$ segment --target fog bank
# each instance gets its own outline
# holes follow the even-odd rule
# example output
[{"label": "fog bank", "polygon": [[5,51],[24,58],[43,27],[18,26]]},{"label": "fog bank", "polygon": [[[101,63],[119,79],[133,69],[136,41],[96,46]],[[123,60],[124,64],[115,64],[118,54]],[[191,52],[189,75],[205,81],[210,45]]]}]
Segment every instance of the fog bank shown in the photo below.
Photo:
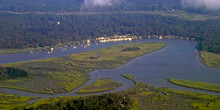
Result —
[{"label": "fog bank", "polygon": [[185,7],[202,8],[205,8],[211,10],[220,10],[220,0],[182,0],[182,5]]}]

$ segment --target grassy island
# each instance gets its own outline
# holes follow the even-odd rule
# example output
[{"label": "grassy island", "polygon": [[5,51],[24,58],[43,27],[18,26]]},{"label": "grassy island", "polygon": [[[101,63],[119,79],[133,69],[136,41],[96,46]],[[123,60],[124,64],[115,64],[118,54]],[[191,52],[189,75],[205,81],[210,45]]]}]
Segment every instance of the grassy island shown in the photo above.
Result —
[{"label": "grassy island", "polygon": [[7,54],[12,54],[21,53],[32,52],[41,50],[45,50],[49,48],[50,47],[45,46],[47,47],[30,48],[18,49],[9,48],[7,49],[8,48],[4,49],[0,49],[0,55]]},{"label": "grassy island", "polygon": [[108,91],[114,89],[115,89],[121,86],[121,84],[111,79],[98,79],[96,80],[92,83],[89,85],[85,87],[84,87],[77,92],[77,93],[81,94],[88,93],[92,93],[101,92]]},{"label": "grassy island", "polygon": [[220,85],[207,83],[194,81],[183,80],[177,79],[168,79],[167,78],[168,82],[178,85],[192,88],[204,90],[218,92],[220,92]]},{"label": "grassy island", "polygon": [[[96,69],[115,68],[128,62],[133,58],[155,51],[161,49],[167,45],[163,43],[153,42],[150,43],[137,43],[118,45],[91,51],[74,54],[62,57],[44,59],[40,60],[28,61],[15,63],[5,64],[1,66],[6,67],[12,67],[24,70],[28,72],[29,77],[11,81],[6,80],[0,82],[0,87],[13,88],[34,92],[54,94],[55,93],[61,93],[71,91],[85,84],[89,80],[89,76],[87,73]],[[140,49],[135,51],[123,52],[122,50],[130,47],[135,47]]]},{"label": "grassy island", "polygon": [[122,76],[133,81],[134,81],[134,76],[127,74],[121,74],[121,76]]},{"label": "grassy island", "polygon": [[201,59],[202,57],[202,62],[207,66],[216,68],[220,68],[220,54],[211,53],[209,52],[201,51],[200,54]]}]

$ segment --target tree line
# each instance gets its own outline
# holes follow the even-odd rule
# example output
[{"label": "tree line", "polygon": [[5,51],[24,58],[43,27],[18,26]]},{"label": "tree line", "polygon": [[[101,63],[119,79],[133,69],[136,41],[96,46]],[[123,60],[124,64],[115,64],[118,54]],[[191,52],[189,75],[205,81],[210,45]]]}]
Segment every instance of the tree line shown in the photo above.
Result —
[{"label": "tree line", "polygon": [[182,5],[182,0],[121,0],[113,5],[99,6],[96,5],[86,6],[83,4],[87,1],[85,0],[1,0],[0,3],[0,10],[3,11],[27,12],[78,12],[80,11],[95,12],[99,11],[104,12],[125,11],[174,11],[172,10],[179,11],[186,11],[192,13],[213,14],[220,14],[219,11],[207,10],[206,8],[202,7],[201,8],[187,7]]},{"label": "tree line", "polygon": [[138,47],[128,47],[121,50],[123,52],[135,51],[139,51],[141,49]]},{"label": "tree line", "polygon": [[84,4],[85,0],[1,0],[0,3],[0,10],[5,11],[27,12],[35,11],[50,12],[58,12],[77,11],[135,11],[158,10],[163,10],[163,11],[175,9],[181,9],[181,0],[134,0],[119,0],[122,1],[113,5],[99,6],[84,6]]},{"label": "tree line", "polygon": [[174,17],[154,15],[136,14],[112,14],[90,15],[67,15],[63,16],[51,15],[43,15],[29,14],[25,15],[5,14],[1,14],[0,21],[0,48],[18,48],[37,47],[50,46],[71,41],[80,40],[89,38],[93,38],[103,36],[111,36],[117,33],[124,34],[128,34],[140,36],[157,35],[174,35],[195,38],[202,42],[198,46],[199,49],[216,53],[220,53],[220,46],[219,42],[220,38],[220,20],[216,19],[217,20],[195,21],[190,21]]},{"label": "tree line", "polygon": [[24,70],[18,69],[11,67],[4,67],[6,68],[0,67],[0,80],[14,79],[20,77],[27,77],[28,75],[28,73]]},{"label": "tree line", "polygon": [[73,99],[68,101],[61,100],[58,102],[50,104],[44,104],[40,105],[36,108],[32,107],[24,110],[128,110],[132,102],[129,97],[123,95],[113,94],[105,94],[103,95],[96,96],[82,97],[77,99]]}]

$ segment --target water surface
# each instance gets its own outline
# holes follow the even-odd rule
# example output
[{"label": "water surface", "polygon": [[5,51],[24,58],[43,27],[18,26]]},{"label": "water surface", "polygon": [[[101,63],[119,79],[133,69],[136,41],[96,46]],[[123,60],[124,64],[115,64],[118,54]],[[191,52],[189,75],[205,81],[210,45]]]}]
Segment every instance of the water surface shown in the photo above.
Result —
[{"label": "water surface", "polygon": [[[119,42],[99,43],[99,45],[92,44],[89,48],[78,47],[77,49],[73,49],[72,47],[68,47],[66,51],[63,51],[60,49],[55,50],[53,54],[47,54],[47,51],[37,52],[32,53],[34,54],[26,53],[14,54],[4,55],[0,55],[0,63],[8,63],[38,59],[54,57],[62,56],[71,54],[76,53],[102,48],[114,45],[129,43],[146,42],[164,42],[168,46],[158,51],[135,58],[126,64],[114,69],[100,69],[90,72],[91,80],[86,84],[83,87],[90,84],[95,80],[99,78],[110,78],[115,80],[123,84],[123,86],[113,90],[107,92],[114,92],[123,90],[134,86],[133,82],[119,75],[123,73],[134,75],[136,81],[137,81],[157,87],[166,87],[174,89],[190,91],[205,93],[216,95],[220,95],[219,93],[211,92],[200,90],[193,89],[179,86],[167,82],[167,78],[171,78],[187,80],[198,81],[217,84],[220,84],[220,69],[207,67],[203,64],[200,61],[199,55],[194,53],[196,43],[192,41],[182,40],[167,40],[169,39],[161,40],[152,39],[150,40],[145,39],[141,40],[136,40],[128,42],[128,41]],[[67,96],[79,95],[74,93],[82,87],[78,88],[78,89],[68,93],[52,95],[45,94],[31,93],[17,90],[7,89],[0,88],[0,92],[22,95],[27,96],[36,96],[46,98],[50,97]],[[107,93],[106,91],[101,93]]]}]

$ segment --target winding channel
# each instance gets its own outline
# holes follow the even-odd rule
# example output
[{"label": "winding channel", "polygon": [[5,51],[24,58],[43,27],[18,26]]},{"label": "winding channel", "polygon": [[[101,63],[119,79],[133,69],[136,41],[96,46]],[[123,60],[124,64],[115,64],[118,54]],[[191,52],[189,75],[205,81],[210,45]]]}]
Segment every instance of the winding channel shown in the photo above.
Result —
[{"label": "winding channel", "polygon": [[[126,64],[114,69],[98,69],[94,71],[90,72],[91,79],[86,84],[79,88],[71,92],[59,94],[51,95],[52,94],[47,94],[33,93],[19,90],[0,88],[0,92],[4,93],[35,97],[47,98],[63,96],[73,96],[80,95],[75,93],[77,91],[81,88],[85,86],[90,84],[97,79],[102,78],[110,78],[114,80],[123,84],[122,86],[116,89],[110,91],[97,93],[91,93],[94,94],[100,94],[104,93],[115,92],[127,89],[133,87],[134,85],[133,81],[127,79],[119,75],[123,73],[129,74],[134,76],[136,81],[154,86],[155,87],[166,87],[174,89],[181,90],[197,92],[220,96],[220,93],[206,91],[189,88],[184,87],[175,85],[167,82],[166,78],[171,78],[187,80],[198,81],[217,84],[220,84],[220,69],[207,67],[203,64],[202,64],[198,54],[194,54],[196,43],[192,41],[182,40],[166,39],[162,40],[152,39],[141,39],[143,40],[125,41],[119,42],[99,43],[99,45],[92,44],[91,46],[87,48],[79,47],[75,49],[69,46],[65,52],[60,49],[55,50],[53,54],[47,54],[47,51],[35,52],[31,54],[29,53],[10,54],[6,55],[0,55],[0,64],[32,60],[46,58],[63,56],[75,53],[83,52],[97,49],[111,46],[115,45],[128,43],[149,42],[163,42],[167,44],[167,47],[164,48],[155,52],[150,53],[133,59]],[[83,94],[86,95],[92,95],[90,94]]]}]

